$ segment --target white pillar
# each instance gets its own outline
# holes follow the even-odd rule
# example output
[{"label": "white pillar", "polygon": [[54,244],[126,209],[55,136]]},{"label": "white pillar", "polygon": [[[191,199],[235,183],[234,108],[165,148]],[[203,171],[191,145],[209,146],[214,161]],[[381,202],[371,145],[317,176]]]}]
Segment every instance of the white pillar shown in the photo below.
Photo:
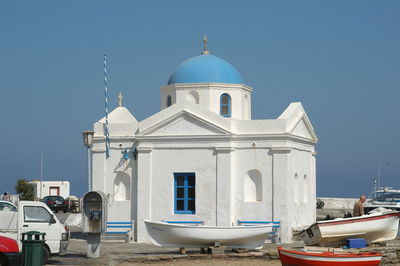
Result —
[{"label": "white pillar", "polygon": [[216,226],[230,226],[233,222],[233,184],[232,180],[234,179],[233,174],[233,149],[229,147],[225,147],[221,148],[219,147],[215,149],[217,154],[216,175]]},{"label": "white pillar", "polygon": [[273,160],[272,187],[273,191],[272,196],[272,205],[273,219],[276,221],[280,221],[281,225],[279,230],[280,234],[281,242],[286,243],[291,241],[292,234],[290,220],[290,216],[291,212],[290,208],[294,207],[291,200],[293,195],[290,195],[290,187],[292,183],[288,182],[289,174],[289,154],[291,150],[287,148],[272,148],[271,151],[273,155]]},{"label": "white pillar", "polygon": [[137,208],[136,235],[137,242],[151,242],[148,236],[146,228],[145,229],[144,219],[151,219],[151,198],[152,168],[152,157],[151,148],[143,147],[137,147],[138,154],[137,159],[138,160],[137,179],[137,199],[136,203],[138,207]]},{"label": "white pillar", "polygon": [[318,153],[314,152],[313,151],[311,158],[311,171],[310,169],[311,174],[309,182],[311,189],[311,197],[310,204],[312,204],[313,213],[312,222],[315,222],[316,220],[316,154]]}]

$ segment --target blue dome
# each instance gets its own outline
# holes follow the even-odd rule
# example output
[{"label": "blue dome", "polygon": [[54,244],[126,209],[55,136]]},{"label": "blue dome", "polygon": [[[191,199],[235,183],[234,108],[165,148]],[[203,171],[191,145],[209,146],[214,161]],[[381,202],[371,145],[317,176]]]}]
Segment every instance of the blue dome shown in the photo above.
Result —
[{"label": "blue dome", "polygon": [[231,64],[224,60],[218,57],[208,54],[201,55],[190,58],[179,65],[171,75],[169,79],[168,84],[183,83],[200,83],[204,82],[227,83],[236,83],[243,84],[243,81],[239,73]]}]

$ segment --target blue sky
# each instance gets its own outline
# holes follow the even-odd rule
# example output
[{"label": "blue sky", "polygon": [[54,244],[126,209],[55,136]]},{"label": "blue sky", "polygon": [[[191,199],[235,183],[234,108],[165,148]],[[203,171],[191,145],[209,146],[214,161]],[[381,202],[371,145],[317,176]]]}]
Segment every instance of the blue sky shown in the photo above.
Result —
[{"label": "blue sky", "polygon": [[160,106],[159,87],[165,85],[173,69],[184,60],[201,53],[203,33],[208,35],[210,52],[232,63],[241,74],[246,84],[253,87],[253,119],[276,118],[293,100],[302,102],[320,139],[317,148],[317,195],[322,196],[356,197],[360,194],[369,194],[380,163],[382,184],[400,187],[399,174],[400,167],[399,142],[400,121],[398,117],[400,54],[400,1],[346,1],[55,1],[1,1],[0,6],[0,111],[2,118],[0,136],[2,141],[0,157],[0,190],[13,192],[17,178],[34,179],[40,176],[40,153],[44,152],[44,180],[68,180],[72,182],[72,194],[82,195],[87,187],[86,149],[82,143],[81,131],[88,129],[104,114],[102,54],[107,53],[111,107],[116,107],[118,91],[124,94],[124,103],[139,121],[159,111]]}]

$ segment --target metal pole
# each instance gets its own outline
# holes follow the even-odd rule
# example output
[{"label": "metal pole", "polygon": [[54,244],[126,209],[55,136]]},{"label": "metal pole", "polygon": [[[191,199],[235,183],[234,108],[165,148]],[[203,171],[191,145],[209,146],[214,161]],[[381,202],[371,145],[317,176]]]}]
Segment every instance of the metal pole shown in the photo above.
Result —
[{"label": "metal pole", "polygon": [[40,179],[40,201],[42,198],[42,190],[43,174],[43,152],[41,152],[41,164]]},{"label": "metal pole", "polygon": [[101,243],[101,234],[99,233],[88,233],[87,236],[87,245],[88,243],[87,250],[87,257],[90,258],[96,258],[100,257]]},{"label": "metal pole", "polygon": [[90,191],[92,190],[92,186],[91,169],[91,165],[90,150],[90,146],[87,147],[88,163],[88,190]]}]

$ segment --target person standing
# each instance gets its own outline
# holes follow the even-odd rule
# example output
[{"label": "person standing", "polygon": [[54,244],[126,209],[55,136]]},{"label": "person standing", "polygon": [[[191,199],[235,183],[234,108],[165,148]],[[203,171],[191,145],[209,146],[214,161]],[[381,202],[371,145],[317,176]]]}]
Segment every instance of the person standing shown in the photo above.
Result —
[{"label": "person standing", "polygon": [[354,204],[353,213],[353,217],[360,216],[364,215],[364,204],[366,200],[366,196],[362,195],[359,200]]},{"label": "person standing", "polygon": [[4,193],[1,198],[3,200],[10,201],[10,194],[9,196],[8,192],[4,192]]}]

